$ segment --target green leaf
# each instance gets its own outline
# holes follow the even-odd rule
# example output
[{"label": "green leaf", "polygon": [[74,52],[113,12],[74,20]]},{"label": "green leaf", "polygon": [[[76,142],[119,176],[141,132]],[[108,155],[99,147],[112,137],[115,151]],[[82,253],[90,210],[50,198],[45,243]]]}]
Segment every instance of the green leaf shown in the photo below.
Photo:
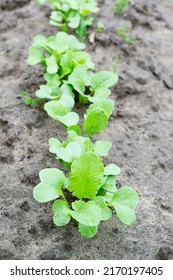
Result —
[{"label": "green leaf", "polygon": [[86,38],[87,31],[87,27],[84,19],[81,17],[80,23],[78,29],[77,27],[76,32],[80,37],[82,41],[83,39],[83,42]]},{"label": "green leaf", "polygon": [[52,11],[51,15],[50,16],[50,24],[60,26],[61,23],[63,19],[63,13],[62,13],[59,11]]},{"label": "green leaf", "polygon": [[78,206],[78,210],[75,206],[76,201],[72,203],[72,207],[76,209],[75,211],[71,210],[67,210],[67,214],[68,213],[76,220],[80,223],[89,226],[96,226],[100,223],[101,217],[101,210],[99,206],[93,201],[90,201],[86,202],[85,204],[85,202],[81,204],[79,208]]},{"label": "green leaf", "polygon": [[96,196],[94,199],[94,201],[96,204],[97,205],[100,207],[101,211],[101,220],[104,221],[105,221],[111,218],[112,216],[112,210],[108,207],[107,206],[107,205],[103,197],[99,196]]},{"label": "green leaf", "polygon": [[94,226],[90,227],[92,226],[87,226],[80,223],[79,222],[78,227],[80,234],[86,238],[91,238],[95,235],[96,235],[98,228],[98,226]]},{"label": "green leaf", "polygon": [[40,98],[52,99],[56,99],[60,98],[62,93],[60,88],[57,88],[53,90],[49,86],[45,85],[41,85],[39,90],[36,91],[36,96]]},{"label": "green leaf", "polygon": [[36,0],[36,3],[39,5],[41,5],[45,3],[45,0]]},{"label": "green leaf", "polygon": [[85,137],[79,136],[81,135],[77,136],[79,135],[73,130],[69,131],[68,132],[68,141],[70,142],[75,141],[80,145],[82,152],[82,153],[86,153],[87,152],[92,151],[94,150],[94,146],[90,139]]},{"label": "green leaf", "polygon": [[56,74],[58,70],[58,66],[55,58],[54,55],[49,56],[51,57],[46,58],[47,70],[48,73],[51,74]]},{"label": "green leaf", "polygon": [[47,82],[47,86],[51,88],[55,88],[59,87],[61,83],[60,78],[58,74],[50,74],[46,72],[44,76],[44,78]]},{"label": "green leaf", "polygon": [[59,159],[62,159],[63,161],[70,162],[70,163],[74,161],[75,159],[80,157],[81,153],[81,149],[78,143],[74,142],[69,143],[65,148],[58,148],[56,153]]},{"label": "green leaf", "polygon": [[102,188],[108,191],[112,192],[116,192],[117,190],[115,183],[116,185],[116,176],[114,175],[108,175],[106,178],[106,179],[103,185],[102,184]]},{"label": "green leaf", "polygon": [[59,116],[63,116],[67,114],[69,111],[69,109],[62,103],[58,100],[59,101],[51,101],[47,102],[44,106],[45,111],[47,112],[49,116],[57,120],[58,120]]},{"label": "green leaf", "polygon": [[61,144],[61,143],[58,139],[54,138],[50,138],[49,141],[49,147],[50,145],[49,150],[51,153],[55,153],[56,154],[57,153],[57,149],[60,148]]},{"label": "green leaf", "polygon": [[72,72],[74,67],[73,59],[73,55],[72,51],[69,50],[63,54],[60,61],[60,64],[62,68],[61,71],[61,77],[63,77],[68,74]]},{"label": "green leaf", "polygon": [[85,202],[81,200],[76,200],[76,201],[72,203],[72,207],[75,211],[80,212],[81,209],[85,206]]},{"label": "green leaf", "polygon": [[61,90],[63,94],[63,95],[67,95],[73,97],[74,100],[75,96],[73,92],[73,89],[70,85],[64,84],[61,86]]},{"label": "green leaf", "polygon": [[50,201],[51,200],[58,198],[61,193],[61,188],[64,184],[66,180],[66,178],[63,173],[63,172],[58,169],[52,168],[48,168],[50,169],[45,169],[41,170],[39,174],[41,182],[41,183],[36,186],[33,191],[33,193],[34,199],[41,203]]},{"label": "green leaf", "polygon": [[102,109],[105,113],[107,117],[108,118],[109,118],[113,111],[114,107],[114,101],[110,99],[102,99],[98,100],[89,106],[89,109],[87,110],[87,114],[93,110],[93,109],[98,108]]},{"label": "green leaf", "polygon": [[71,127],[75,127],[76,126],[71,126],[67,128],[67,135],[68,133],[67,141],[70,142],[76,141],[77,137],[77,134],[75,130],[70,130]]},{"label": "green leaf", "polygon": [[74,62],[76,66],[81,65],[85,66],[88,69],[94,69],[94,63],[92,61],[91,56],[87,53],[83,51],[80,51],[73,53],[73,62]]},{"label": "green leaf", "polygon": [[94,146],[93,145],[93,144],[89,138],[84,139],[86,138],[84,138],[82,142],[84,143],[81,143],[81,147],[84,154],[85,153],[91,151],[93,151]]},{"label": "green leaf", "polygon": [[97,155],[92,152],[87,152],[73,162],[71,166],[70,180],[70,184],[68,188],[69,190],[73,192],[73,195],[78,197],[79,199],[86,198],[93,199],[97,193],[97,192],[101,186],[102,182],[103,172],[104,171],[102,162]]},{"label": "green leaf", "polygon": [[80,20],[80,16],[77,12],[74,16],[74,14],[69,15],[68,21],[69,20],[68,26],[74,29],[75,29],[79,26]]},{"label": "green leaf", "polygon": [[123,223],[129,225],[134,223],[136,218],[135,215],[135,213],[133,209],[138,205],[138,195],[136,192],[136,191],[129,187],[124,187],[120,189],[113,195],[112,202],[111,202],[115,209],[118,217]]},{"label": "green leaf", "polygon": [[104,28],[104,26],[103,22],[99,21],[98,20],[96,28],[96,32],[102,32]]},{"label": "green leaf", "polygon": [[79,117],[77,113],[73,112],[70,112],[65,115],[63,116],[58,116],[57,119],[58,120],[63,124],[68,127],[75,125],[77,125],[77,124],[79,121]]},{"label": "green leaf", "polygon": [[137,192],[132,188],[126,186],[121,188],[114,194],[112,203],[120,203],[122,205],[129,207],[133,209],[137,207],[139,201]]},{"label": "green leaf", "polygon": [[108,152],[109,150],[112,146],[111,142],[107,141],[96,141],[94,145],[94,150],[97,155],[102,156],[103,156],[103,157],[108,155]]},{"label": "green leaf", "polygon": [[70,75],[68,80],[71,85],[73,86],[76,91],[82,94],[83,94],[85,90],[85,86],[88,86],[89,84],[89,77],[86,66],[80,65],[79,66],[75,68],[72,74]]},{"label": "green leaf", "polygon": [[130,225],[134,223],[136,219],[135,211],[132,209],[128,207],[124,206],[120,204],[115,204],[117,205],[114,205],[115,210],[117,214],[117,215],[121,222],[127,225]]},{"label": "green leaf", "polygon": [[74,131],[76,134],[76,135],[80,136],[81,134],[81,128],[79,126],[75,125],[71,126],[70,126],[67,131],[70,132],[70,131]]},{"label": "green leaf", "polygon": [[74,112],[70,112],[72,109],[74,105],[74,100],[72,96],[66,95],[63,94],[61,98],[57,101],[51,101],[46,103],[44,107],[45,111],[49,114],[48,115],[55,119],[60,121],[62,123],[67,126],[76,125],[79,120],[79,116],[75,113]]},{"label": "green leaf", "polygon": [[116,176],[120,174],[121,170],[120,169],[117,165],[113,164],[109,164],[106,168],[105,166],[104,173],[104,175],[107,175],[105,176],[110,175],[116,175]]},{"label": "green leaf", "polygon": [[45,36],[41,35],[38,35],[34,37],[33,40],[35,46],[39,47],[43,47],[43,48],[47,47],[47,40]]},{"label": "green leaf", "polygon": [[69,35],[65,32],[58,32],[56,36],[56,40],[52,42],[50,42],[50,46],[53,50],[57,50],[59,52],[57,53],[62,53],[69,49],[73,50],[74,51],[80,50],[85,48],[85,46],[84,44],[79,42],[73,35]]},{"label": "green leaf", "polygon": [[63,94],[61,98],[59,99],[59,103],[60,101],[67,109],[68,107],[69,112],[70,111],[73,109],[75,101],[74,103],[74,99],[71,95],[67,94]]},{"label": "green leaf", "polygon": [[104,88],[108,88],[112,86],[113,84],[117,83],[118,79],[118,75],[113,73],[109,71],[103,71],[99,72],[93,75],[91,79],[91,87],[96,90],[97,89]]},{"label": "green leaf", "polygon": [[53,219],[54,223],[58,226],[63,226],[67,224],[68,224],[71,219],[70,215],[69,214],[65,214],[64,212],[64,208],[68,209],[69,207],[67,203],[65,201],[61,200],[57,200],[53,203],[52,208],[52,209],[54,213]]},{"label": "green leaf", "polygon": [[104,99],[108,97],[111,93],[111,91],[109,89],[105,88],[102,88],[98,89],[95,91],[93,96],[92,97],[88,96],[89,101],[94,103],[100,100],[100,99]]},{"label": "green leaf", "polygon": [[87,136],[90,137],[97,133],[102,132],[100,131],[104,130],[108,123],[108,119],[105,113],[102,109],[98,108],[96,108],[89,112],[89,115],[88,113],[87,117],[84,122],[84,131],[87,132]]},{"label": "green leaf", "polygon": [[41,62],[44,58],[43,53],[40,47],[35,46],[31,46],[29,49],[29,56],[27,62],[30,65],[35,65]]}]

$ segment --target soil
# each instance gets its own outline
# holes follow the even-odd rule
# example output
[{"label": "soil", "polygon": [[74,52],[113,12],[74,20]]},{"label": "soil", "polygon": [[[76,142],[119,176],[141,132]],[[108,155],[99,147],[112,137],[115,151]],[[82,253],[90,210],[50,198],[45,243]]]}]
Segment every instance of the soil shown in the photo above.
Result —
[{"label": "soil", "polygon": [[[114,65],[116,53],[119,53],[119,84],[112,89],[112,97],[116,102],[116,107],[106,130],[95,138],[99,139],[103,138],[113,142],[113,146],[105,163],[114,162],[121,167],[122,172],[118,179],[119,186],[128,185],[133,187],[138,191],[140,198],[140,203],[137,209],[137,222],[132,226],[124,226],[117,219],[115,214],[111,220],[101,223],[98,234],[93,239],[85,239],[80,236],[73,222],[65,227],[57,228],[52,221],[51,204],[39,204],[32,198],[32,190],[39,181],[38,173],[41,169],[49,167],[57,167],[62,168],[48,151],[48,139],[53,136],[63,140],[66,136],[65,132],[61,125],[49,117],[44,111],[24,105],[20,94],[22,90],[28,91],[32,97],[43,80],[41,67],[29,67],[26,62],[28,48],[34,36],[38,34],[51,35],[57,33],[57,28],[48,25],[48,16],[50,12],[48,7],[37,7],[34,0],[1,0],[0,9],[0,144],[0,259],[148,259],[173,259],[173,119],[173,0],[138,0],[122,15],[114,16],[112,7],[114,0],[99,1],[101,9],[96,18],[104,23],[104,32],[94,34],[94,27],[90,29],[89,34],[90,40],[87,41],[87,49],[91,54],[98,70],[107,70]],[[127,32],[132,39],[140,41],[136,44],[128,44],[116,34],[116,30],[123,26],[132,27]],[[77,106],[75,110],[79,113],[85,111]]]}]

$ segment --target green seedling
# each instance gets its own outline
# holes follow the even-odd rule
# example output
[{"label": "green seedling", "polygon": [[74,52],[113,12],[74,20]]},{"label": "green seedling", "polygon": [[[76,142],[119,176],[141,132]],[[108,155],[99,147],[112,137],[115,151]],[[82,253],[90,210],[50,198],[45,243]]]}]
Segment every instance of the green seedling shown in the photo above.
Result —
[{"label": "green seedling", "polygon": [[36,0],[36,3],[39,5],[43,5],[44,4],[46,0]]},{"label": "green seedling", "polygon": [[82,236],[89,238],[93,237],[97,233],[98,227],[101,221],[106,221],[112,217],[112,209],[116,212],[117,216],[122,223],[129,225],[133,224],[136,218],[134,210],[138,204],[138,196],[135,190],[126,186],[119,189],[116,186],[116,179],[120,172],[120,168],[114,164],[109,164],[108,166],[104,167],[101,157],[107,156],[108,152],[111,147],[111,143],[107,141],[96,141],[94,144],[91,139],[77,134],[76,131],[80,134],[80,130],[76,126],[69,128],[67,141],[61,143],[58,139],[52,138],[49,140],[50,148],[50,152],[56,154],[56,158],[62,162],[69,170],[69,175],[66,177],[63,172],[56,168],[43,169],[40,173],[40,178],[41,182],[35,187],[33,193],[34,197],[38,202],[42,203],[50,201],[54,201],[52,206],[54,223],[58,226],[63,226],[69,223],[72,218],[78,225],[78,229]]},{"label": "green seedling", "polygon": [[126,9],[129,3],[133,3],[135,1],[131,0],[116,0],[115,6],[114,8],[114,12],[119,14],[124,13],[124,12]]},{"label": "green seedling", "polygon": [[[94,104],[94,110],[91,114],[87,113],[85,123],[84,122],[85,131],[91,135],[91,128],[88,124],[98,117],[100,117],[100,125],[94,128],[93,129],[93,133],[102,131],[107,124],[109,116],[104,112],[103,108],[99,108],[98,104],[104,103],[107,104],[113,101],[107,100],[107,98],[111,92],[109,88],[118,81],[118,74],[110,71],[101,71],[97,73],[93,72],[94,65],[89,54],[84,51],[85,45],[81,43],[73,36],[60,31],[55,37],[52,36],[48,38],[41,35],[34,37],[33,44],[29,49],[28,65],[33,65],[40,64],[44,69],[44,77],[46,84],[40,86],[36,93],[38,100],[52,100],[47,102],[44,107],[49,116],[61,122],[64,126],[68,127],[72,125],[76,125],[79,121],[77,114],[70,111],[73,109],[75,100],[79,100],[80,103],[85,103],[90,102]],[[31,98],[27,97],[28,104],[31,104],[32,100]]]},{"label": "green seedling", "polygon": [[42,98],[55,100],[60,98],[63,93],[68,93],[73,91],[70,86],[65,85],[65,82],[77,66],[84,65],[86,69],[94,69],[94,65],[89,54],[83,51],[85,45],[77,40],[74,36],[66,34],[65,32],[59,32],[55,37],[51,36],[47,38],[41,35],[34,37],[32,46],[29,49],[29,56],[27,61],[29,65],[33,65],[40,64],[44,69],[44,77],[46,84],[40,86],[40,89],[36,93],[37,98]]},{"label": "green seedling", "polygon": [[100,21],[98,21],[96,27],[96,32],[103,32],[104,28],[104,24]]},{"label": "green seedling", "polygon": [[[97,1],[95,0],[80,0],[76,1],[72,0],[49,0],[51,10],[52,9],[53,10],[50,17],[50,24],[56,26],[57,26],[62,30],[66,32],[70,29],[75,29],[76,32],[80,37],[83,41],[86,37],[87,29],[87,27],[91,25],[93,21],[93,17],[91,15],[92,13],[96,13],[98,10]],[[44,0],[37,0],[38,5],[39,4],[43,4]]]},{"label": "green seedling", "polygon": [[41,102],[42,104],[44,100],[41,98],[31,98],[27,92],[26,91],[22,91],[21,94],[22,97],[23,95],[24,99],[24,103],[29,106],[36,106],[41,104]]},{"label": "green seedling", "polygon": [[127,34],[127,30],[129,30],[132,28],[128,27],[123,27],[119,29],[118,28],[117,33],[126,43],[136,45],[134,44],[138,44],[139,42],[138,40],[134,40]]}]

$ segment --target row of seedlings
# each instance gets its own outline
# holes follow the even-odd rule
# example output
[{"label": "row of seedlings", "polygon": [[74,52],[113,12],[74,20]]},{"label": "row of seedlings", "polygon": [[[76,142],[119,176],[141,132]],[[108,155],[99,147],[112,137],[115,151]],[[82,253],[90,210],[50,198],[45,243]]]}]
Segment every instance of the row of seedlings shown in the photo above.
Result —
[{"label": "row of seedlings", "polygon": [[[49,151],[54,154],[56,158],[67,170],[66,174],[56,168],[47,168],[40,171],[40,183],[34,188],[33,193],[35,200],[41,203],[48,202],[54,200],[52,207],[53,213],[53,221],[58,226],[63,226],[68,224],[72,218],[77,222],[79,231],[81,235],[87,238],[91,238],[97,233],[98,227],[101,221],[106,221],[112,217],[112,212],[116,212],[116,214],[122,223],[130,225],[135,222],[135,209],[138,204],[138,195],[133,188],[126,186],[117,189],[116,182],[117,177],[120,173],[120,168],[112,162],[104,167],[103,158],[107,156],[112,145],[111,142],[104,140],[93,141],[92,137],[105,129],[108,124],[108,121],[114,109],[114,101],[109,98],[111,92],[110,87],[118,82],[118,74],[110,71],[104,71],[96,72],[90,54],[85,51],[85,45],[72,35],[70,35],[66,32],[62,31],[55,35],[47,38],[42,35],[34,37],[32,46],[29,49],[28,65],[33,65],[40,64],[44,70],[44,74],[45,84],[41,85],[39,89],[36,93],[37,98],[44,101],[44,109],[50,117],[61,123],[67,132],[67,139],[62,142],[58,139],[54,138],[49,138]],[[71,0],[63,1],[50,0],[51,7],[56,9],[52,12],[51,19],[55,16],[55,11],[57,18],[68,10],[70,14],[67,21],[63,21],[63,25],[79,28],[78,24],[72,25],[71,13],[77,6],[76,1]],[[81,121],[78,114],[73,109],[76,101],[82,104],[90,104]],[[97,11],[97,6],[95,0],[87,1],[81,0],[78,4],[89,6],[90,1],[95,10],[89,9],[86,11]],[[87,15],[86,22],[89,16],[80,10],[82,17]],[[79,22],[78,16],[75,16],[76,22]]]}]

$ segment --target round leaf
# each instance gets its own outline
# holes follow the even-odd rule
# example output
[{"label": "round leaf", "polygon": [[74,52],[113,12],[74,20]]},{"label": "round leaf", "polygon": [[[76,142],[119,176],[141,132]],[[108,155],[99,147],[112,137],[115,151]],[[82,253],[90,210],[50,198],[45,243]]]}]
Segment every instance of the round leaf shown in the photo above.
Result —
[{"label": "round leaf", "polygon": [[98,207],[94,201],[89,201],[85,203],[78,209],[78,211],[69,210],[69,212],[67,213],[71,214],[72,217],[80,223],[81,223],[88,226],[96,226],[100,223],[101,217],[101,210],[99,206]]},{"label": "round leaf", "polygon": [[113,84],[117,83],[118,79],[118,75],[113,73],[109,71],[102,71],[100,72],[99,72],[93,75],[93,77],[91,79],[91,85],[94,89],[107,88],[111,87]]},{"label": "round leaf", "polygon": [[110,175],[115,175],[115,176],[120,174],[121,170],[120,169],[117,165],[113,164],[109,164],[106,168],[105,166],[104,173],[105,176]]},{"label": "round leaf", "polygon": [[58,139],[54,138],[50,138],[49,141],[49,146],[50,144],[49,151],[52,153],[57,153],[57,149],[61,146],[61,143]]},{"label": "round leaf", "polygon": [[80,223],[79,222],[78,227],[80,234],[86,238],[91,238],[95,235],[96,235],[98,228],[98,226],[94,226],[90,227],[92,226],[87,226]]},{"label": "round leaf", "polygon": [[29,65],[35,65],[42,61],[44,58],[43,53],[40,47],[35,46],[31,46],[29,49],[29,56],[27,61]]},{"label": "round leaf", "polygon": [[77,124],[79,121],[79,117],[77,113],[73,112],[70,112],[65,115],[63,116],[57,116],[56,119],[58,120],[66,126],[69,127],[74,125],[78,125]]},{"label": "round leaf", "polygon": [[52,54],[50,57],[46,58],[47,70],[48,73],[51,74],[56,74],[58,70],[58,66],[55,58]]},{"label": "round leaf", "polygon": [[128,224],[129,225],[134,223],[136,218],[135,215],[135,213],[133,209],[138,205],[138,195],[135,190],[129,187],[124,187],[120,189],[114,194],[111,202],[115,209],[118,217],[124,224]]},{"label": "round leaf", "polygon": [[69,208],[67,203],[65,201],[61,200],[57,200],[53,203],[52,208],[52,209],[54,213],[53,219],[54,223],[58,226],[63,226],[67,224],[68,224],[71,219],[70,215],[69,214],[65,214],[64,212],[64,208]]},{"label": "round leaf", "polygon": [[119,189],[118,190],[115,194],[114,194],[112,203],[114,204],[118,204],[117,203],[131,208],[133,209],[137,207],[139,201],[137,192],[132,188],[128,187],[123,187]]},{"label": "round leaf", "polygon": [[107,156],[108,152],[112,145],[111,142],[107,141],[96,141],[94,146],[94,150],[97,155],[102,156]]},{"label": "round leaf", "polygon": [[33,191],[33,195],[36,201],[41,202],[41,203],[50,201],[51,200],[58,198],[61,193],[61,188],[64,184],[66,180],[66,177],[65,177],[63,172],[58,169],[52,168],[48,168],[50,169],[43,169],[39,174],[41,182],[41,183],[36,186]]},{"label": "round leaf", "polygon": [[72,142],[68,144],[65,148],[61,148],[61,147],[57,149],[56,153],[58,157],[59,158],[63,160],[63,161],[70,162],[70,163],[74,161],[73,160],[80,157],[81,153],[81,149],[78,143],[74,142]]},{"label": "round leaf", "polygon": [[114,206],[115,209],[118,217],[122,223],[129,225],[133,224],[135,222],[136,218],[136,216],[134,210],[130,208],[123,205],[118,204]]}]

